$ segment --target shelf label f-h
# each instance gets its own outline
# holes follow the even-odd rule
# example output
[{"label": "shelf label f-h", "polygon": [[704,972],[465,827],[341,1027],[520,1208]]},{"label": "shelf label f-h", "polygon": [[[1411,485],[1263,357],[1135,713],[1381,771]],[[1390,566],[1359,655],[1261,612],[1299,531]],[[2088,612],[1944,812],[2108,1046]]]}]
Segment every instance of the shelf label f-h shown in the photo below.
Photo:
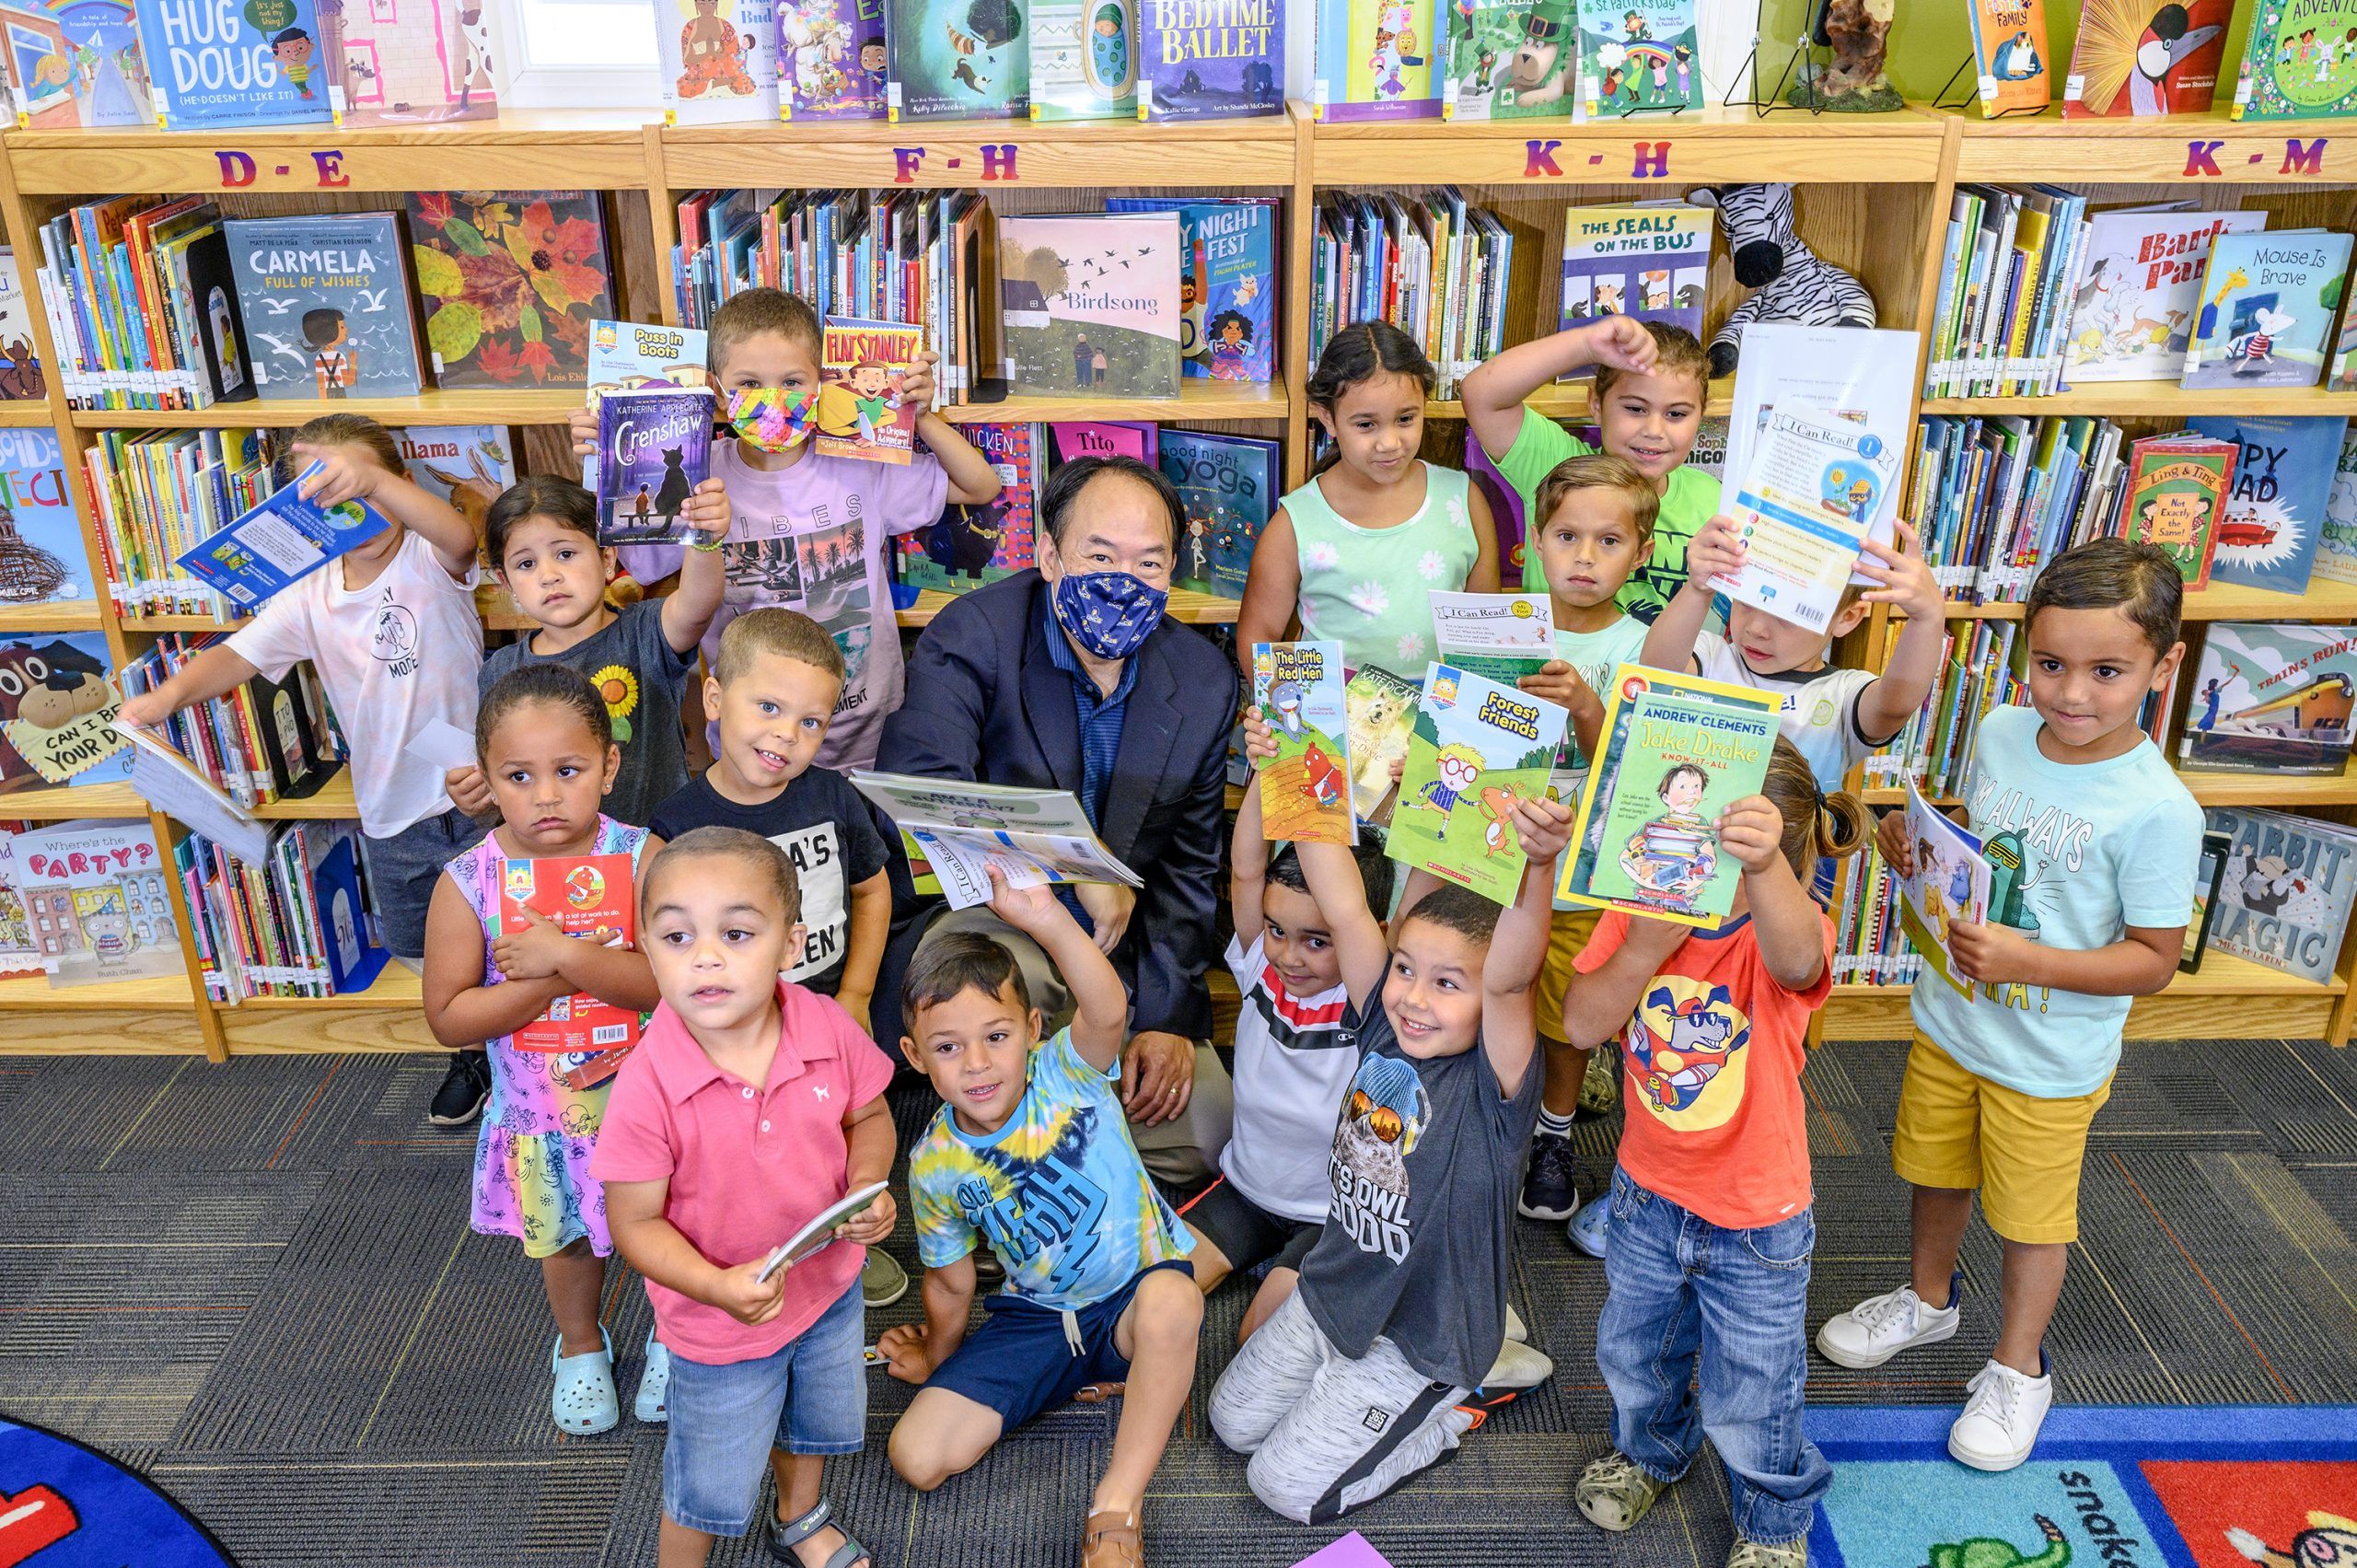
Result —
[{"label": "shelf label f-h", "polygon": [[[1017,166],[1018,144],[984,144],[979,145],[982,164],[981,181],[985,182],[1014,182],[1018,180]],[[892,149],[895,164],[894,183],[908,184],[915,182],[928,153],[924,146],[897,146]],[[964,160],[957,157],[943,159],[943,167],[949,169],[959,169]]]}]

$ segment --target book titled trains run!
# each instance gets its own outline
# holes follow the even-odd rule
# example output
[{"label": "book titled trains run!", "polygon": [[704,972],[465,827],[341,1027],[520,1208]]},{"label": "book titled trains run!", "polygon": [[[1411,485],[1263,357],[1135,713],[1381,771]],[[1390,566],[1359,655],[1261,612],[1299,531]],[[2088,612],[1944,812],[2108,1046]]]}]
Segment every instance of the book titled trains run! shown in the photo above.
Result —
[{"label": "book titled trains run!", "polygon": [[709,475],[714,427],[714,398],[710,387],[677,388],[657,386],[606,392],[599,400],[597,496],[600,544],[656,543],[683,540],[691,531],[682,513],[687,498]]},{"label": "book titled trains run!", "polygon": [[2205,633],[2180,742],[2180,766],[2189,771],[2339,775],[2349,761],[2352,706],[2357,708],[2357,630],[2305,623],[2215,622]]}]

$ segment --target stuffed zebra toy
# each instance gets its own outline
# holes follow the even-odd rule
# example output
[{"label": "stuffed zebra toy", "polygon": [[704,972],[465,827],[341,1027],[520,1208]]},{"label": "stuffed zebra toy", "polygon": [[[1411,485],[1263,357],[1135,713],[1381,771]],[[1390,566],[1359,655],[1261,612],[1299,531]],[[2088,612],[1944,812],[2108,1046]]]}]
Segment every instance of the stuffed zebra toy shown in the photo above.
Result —
[{"label": "stuffed zebra toy", "polygon": [[1736,281],[1756,291],[1736,306],[1708,347],[1712,376],[1723,377],[1735,371],[1743,328],[1758,320],[1789,320],[1813,325],[1873,328],[1876,320],[1874,300],[1852,274],[1817,256],[1797,234],[1792,186],[1782,182],[1697,188],[1687,196],[1691,203],[1715,208],[1721,215]]}]

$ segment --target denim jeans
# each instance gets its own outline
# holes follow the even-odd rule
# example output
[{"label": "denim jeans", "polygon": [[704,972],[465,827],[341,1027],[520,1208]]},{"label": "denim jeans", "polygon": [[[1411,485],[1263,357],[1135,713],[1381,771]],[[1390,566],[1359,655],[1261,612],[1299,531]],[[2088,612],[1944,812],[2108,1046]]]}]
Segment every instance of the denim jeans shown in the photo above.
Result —
[{"label": "denim jeans", "polygon": [[1642,1187],[1615,1167],[1606,1265],[1608,1292],[1597,1329],[1597,1360],[1614,1401],[1614,1446],[1645,1471],[1666,1483],[1683,1476],[1708,1434],[1727,1471],[1734,1525],[1743,1539],[1772,1546],[1804,1539],[1831,1477],[1830,1466],[1803,1431],[1809,1265],[1814,1240],[1813,1211],[1806,1209],[1771,1226],[1745,1230],[1721,1228]]}]

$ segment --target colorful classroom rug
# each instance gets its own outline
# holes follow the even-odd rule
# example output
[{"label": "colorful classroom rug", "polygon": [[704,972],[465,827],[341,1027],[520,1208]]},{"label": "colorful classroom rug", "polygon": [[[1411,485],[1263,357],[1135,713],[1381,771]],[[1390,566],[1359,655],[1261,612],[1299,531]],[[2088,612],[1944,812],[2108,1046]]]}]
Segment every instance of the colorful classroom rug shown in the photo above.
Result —
[{"label": "colorful classroom rug", "polygon": [[203,1527],[145,1479],[94,1451],[52,1433],[0,1420],[0,1568],[234,1568],[231,1560]]},{"label": "colorful classroom rug", "polygon": [[1808,1431],[1834,1464],[1834,1481],[1810,1538],[1811,1568],[2357,1568],[2357,1406],[2058,1408],[2050,1414],[2032,1459],[2011,1473],[1982,1474],[1951,1461],[1945,1447],[1953,1408],[1812,1408]]}]

